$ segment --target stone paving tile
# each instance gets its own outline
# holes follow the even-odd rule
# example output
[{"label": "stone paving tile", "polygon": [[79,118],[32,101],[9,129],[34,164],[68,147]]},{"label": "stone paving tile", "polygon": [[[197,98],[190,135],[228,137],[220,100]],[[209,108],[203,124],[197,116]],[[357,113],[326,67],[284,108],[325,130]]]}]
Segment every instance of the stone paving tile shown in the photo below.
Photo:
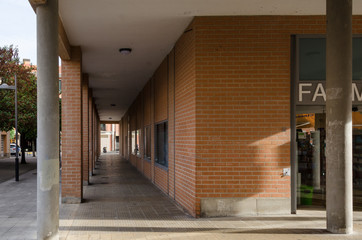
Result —
[{"label": "stone paving tile", "polygon": [[[121,240],[185,240],[237,240],[241,239],[262,240],[285,240],[289,239],[304,240],[317,239],[327,240],[362,239],[362,212],[354,212],[354,235],[341,235],[329,234],[326,230],[325,211],[298,210],[298,215],[209,218],[196,219],[192,218],[170,200],[157,188],[140,175],[128,162],[120,159],[118,155],[105,154],[97,163],[97,168],[89,186],[84,187],[85,202],[81,204],[66,204],[60,206],[60,240],[102,239]],[[36,239],[36,171],[22,175],[21,184],[11,181],[7,181],[0,184],[0,239]]]},{"label": "stone paving tile", "polygon": [[[362,239],[362,213],[355,211],[355,233],[351,235],[337,235],[329,234],[326,230],[325,211],[318,211],[302,210],[298,211],[298,215],[229,218],[212,218],[194,219],[179,208],[153,185],[144,178],[126,161],[115,155],[106,154],[97,162],[95,174],[91,179],[91,184],[85,187],[84,197],[87,201],[76,208],[61,208],[61,239],[91,239],[135,239],[139,240],[176,239],[214,240],[229,239],[276,239],[280,240],[287,239]],[[70,217],[74,218],[72,222],[68,221]]]}]

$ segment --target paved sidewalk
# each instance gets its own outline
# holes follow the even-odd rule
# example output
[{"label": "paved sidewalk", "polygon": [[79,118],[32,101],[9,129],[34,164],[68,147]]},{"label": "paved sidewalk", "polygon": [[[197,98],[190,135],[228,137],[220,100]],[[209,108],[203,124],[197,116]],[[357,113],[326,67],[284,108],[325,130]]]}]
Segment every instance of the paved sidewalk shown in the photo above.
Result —
[{"label": "paved sidewalk", "polygon": [[36,239],[36,188],[36,170],[32,170],[20,176],[20,180],[18,183],[12,179],[4,182],[0,184],[0,239]]},{"label": "paved sidewalk", "polygon": [[[174,240],[188,239],[192,240],[251,239],[285,240],[290,239],[306,240],[313,239],[362,239],[362,212],[354,212],[354,223],[355,233],[351,235],[338,235],[330,234],[325,231],[326,223],[324,211],[298,211],[298,215],[226,218],[211,218],[195,219],[186,214],[149,182],[145,179],[127,162],[120,159],[118,155],[105,154],[97,164],[97,170],[91,180],[92,184],[84,188],[84,194],[85,202],[81,204],[73,204],[61,205],[60,212],[60,239],[64,240],[101,239],[153,240],[162,239]],[[11,180],[0,184],[0,239],[36,239],[36,170],[23,174],[19,184]]]}]

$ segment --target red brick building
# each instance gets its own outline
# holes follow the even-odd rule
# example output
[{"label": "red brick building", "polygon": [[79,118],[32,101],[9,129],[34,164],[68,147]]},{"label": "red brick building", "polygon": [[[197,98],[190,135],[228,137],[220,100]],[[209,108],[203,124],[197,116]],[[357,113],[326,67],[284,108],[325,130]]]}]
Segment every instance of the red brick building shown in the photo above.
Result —
[{"label": "red brick building", "polygon": [[[316,175],[324,179],[326,174],[333,174],[332,178],[347,180],[346,202],[352,199],[352,165],[346,165],[347,176],[335,177],[333,170],[324,171],[322,160],[318,160],[319,172],[307,173],[298,182],[298,150],[303,149],[297,144],[296,113],[327,113],[327,124],[332,118],[328,116],[331,102],[335,99],[327,82],[335,75],[330,72],[338,67],[324,67],[326,57],[332,63],[341,58],[328,55],[332,48],[325,44],[326,34],[337,36],[332,39],[342,40],[353,33],[356,39],[362,32],[362,3],[356,3],[352,23],[348,22],[343,26],[351,26],[351,34],[332,34],[328,27],[340,26],[336,23],[326,24],[325,1],[310,1],[306,2],[262,1],[256,3],[252,1],[215,1],[209,5],[202,1],[196,1],[192,4],[184,3],[174,5],[165,2],[154,5],[144,2],[121,6],[116,1],[106,4],[87,3],[87,11],[80,14],[78,10],[85,2],[77,4],[70,1],[60,2],[59,53],[62,59],[62,203],[80,203],[83,199],[82,186],[88,183],[96,160],[100,153],[100,123],[116,123],[120,125],[119,153],[169,197],[195,217],[210,216],[233,216],[295,213],[297,205],[297,185],[310,175],[317,195],[324,192],[316,184]],[[350,134],[346,144],[352,144],[352,120],[348,121],[352,107],[351,83],[345,88],[338,88],[348,93],[350,103],[344,106],[349,111],[340,115],[346,117]],[[353,72],[362,67],[356,47],[353,51]],[[315,131],[340,130],[325,125],[315,126]],[[352,89],[357,98],[362,100],[358,83]],[[317,39],[320,43],[304,44],[302,39]],[[94,21],[98,8],[104,18]],[[298,100],[309,95],[313,98],[307,103]],[[328,226],[330,231],[349,232],[349,226],[340,231]],[[307,75],[312,77],[304,79],[304,68],[307,63]],[[334,146],[335,140],[327,140],[327,146]],[[350,210],[351,203],[341,204]],[[351,3],[341,3],[341,7],[348,7]],[[337,190],[341,186],[336,183],[331,183]],[[333,199],[327,190],[327,201]],[[320,72],[322,77],[312,78]],[[343,109],[338,105],[333,105],[335,109]],[[356,100],[354,107],[361,104]],[[35,7],[38,1],[31,1]],[[329,21],[342,18],[338,16]],[[324,89],[325,80],[328,86]],[[313,146],[317,143],[310,141]]]}]

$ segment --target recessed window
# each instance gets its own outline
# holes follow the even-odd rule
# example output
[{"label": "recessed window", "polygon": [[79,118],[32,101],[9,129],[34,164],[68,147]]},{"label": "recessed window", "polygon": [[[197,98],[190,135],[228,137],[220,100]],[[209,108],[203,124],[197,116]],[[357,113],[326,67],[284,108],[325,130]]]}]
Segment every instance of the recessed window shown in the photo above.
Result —
[{"label": "recessed window", "polygon": [[137,129],[139,130],[136,130],[136,143],[135,154],[140,157],[141,156],[140,151],[140,137],[141,129]]},{"label": "recessed window", "polygon": [[145,148],[144,156],[145,158],[150,159],[151,157],[151,130],[150,126],[146,126],[144,129],[144,150]]},{"label": "recessed window", "polygon": [[[318,38],[300,38],[299,41],[299,81],[311,81],[326,80],[326,39],[322,37]],[[353,37],[353,57],[352,64],[353,80],[362,80],[362,70],[361,66],[362,62],[362,37]]]},{"label": "recessed window", "polygon": [[155,162],[159,164],[164,166],[168,166],[168,126],[167,122],[162,122],[164,123],[157,124],[155,127],[156,136],[155,147]]},{"label": "recessed window", "polygon": [[140,129],[132,131],[131,136],[132,136],[131,143],[131,150],[133,155],[140,155]]},{"label": "recessed window", "polygon": [[132,131],[131,134],[131,152],[134,156],[135,155],[136,149],[136,131]]}]

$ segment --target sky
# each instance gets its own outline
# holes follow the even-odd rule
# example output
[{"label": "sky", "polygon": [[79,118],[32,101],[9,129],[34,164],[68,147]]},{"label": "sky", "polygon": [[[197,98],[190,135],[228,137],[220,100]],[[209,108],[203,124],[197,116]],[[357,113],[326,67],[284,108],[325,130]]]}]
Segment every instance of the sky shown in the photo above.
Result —
[{"label": "sky", "polygon": [[36,15],[33,10],[28,0],[0,0],[0,47],[8,46],[13,45],[19,49],[19,53],[20,61],[25,58],[30,60],[33,65],[36,65]]}]

